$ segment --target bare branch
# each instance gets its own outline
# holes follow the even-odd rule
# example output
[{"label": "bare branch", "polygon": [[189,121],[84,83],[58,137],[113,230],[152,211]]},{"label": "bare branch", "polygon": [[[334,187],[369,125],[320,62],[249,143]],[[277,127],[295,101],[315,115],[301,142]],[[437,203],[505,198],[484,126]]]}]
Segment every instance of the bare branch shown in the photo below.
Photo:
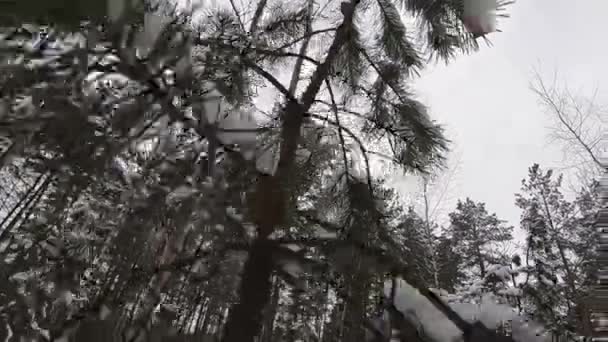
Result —
[{"label": "bare branch", "polygon": [[602,128],[604,121],[605,112],[595,102],[596,90],[588,97],[581,97],[574,94],[565,86],[560,89],[557,85],[555,73],[552,84],[548,85],[541,76],[539,71],[535,71],[533,80],[530,87],[547,111],[555,121],[555,125],[552,130],[550,135],[553,141],[561,142],[563,152],[571,159],[583,160],[581,163],[575,163],[575,167],[582,182],[588,182],[588,176],[593,177],[603,167],[599,154]]},{"label": "bare branch", "polygon": [[240,14],[234,2],[234,0],[230,0],[230,3],[233,10],[238,20],[240,26],[243,31],[246,31],[245,27]]}]

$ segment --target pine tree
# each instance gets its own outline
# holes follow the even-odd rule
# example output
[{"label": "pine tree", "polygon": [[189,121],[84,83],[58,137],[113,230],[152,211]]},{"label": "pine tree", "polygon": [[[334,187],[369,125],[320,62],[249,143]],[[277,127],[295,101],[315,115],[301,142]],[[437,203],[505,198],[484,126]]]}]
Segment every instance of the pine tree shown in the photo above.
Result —
[{"label": "pine tree", "polygon": [[434,276],[434,271],[430,262],[436,256],[432,254],[436,248],[434,240],[429,241],[427,234],[426,235],[427,224],[415,211],[411,206],[399,217],[399,222],[396,229],[403,239],[404,253],[404,257],[411,266],[411,271],[413,275],[420,283],[430,287],[436,287]]},{"label": "pine tree", "polygon": [[468,198],[463,201],[458,201],[455,211],[449,214],[450,220],[450,225],[446,231],[456,245],[456,251],[461,257],[463,270],[468,271],[480,279],[484,279],[488,272],[488,266],[501,262],[501,255],[496,253],[496,248],[501,244],[511,240],[513,227],[507,225],[494,214],[488,213],[484,203],[477,203]]},{"label": "pine tree", "polygon": [[440,289],[444,289],[450,293],[455,293],[457,288],[461,287],[466,279],[466,275],[462,267],[463,263],[462,256],[457,252],[456,247],[457,247],[454,239],[444,234],[439,237],[437,247],[437,257],[439,268],[439,277]]},{"label": "pine tree", "polygon": [[588,192],[582,192],[574,202],[567,201],[562,193],[561,187],[562,175],[554,176],[552,170],[543,171],[537,163],[529,168],[528,178],[522,182],[522,192],[517,195],[516,203],[522,210],[522,228],[528,233],[527,242],[527,252],[534,281],[526,282],[525,291],[534,304],[533,311],[558,332],[579,330],[583,334],[588,333],[588,318],[585,307],[585,294],[589,289],[593,252],[594,235],[590,218],[597,209],[593,199],[593,188]]},{"label": "pine tree", "polygon": [[[314,71],[310,82],[297,102],[291,99],[293,95],[283,90],[282,94],[289,99],[280,116],[284,118],[279,166],[276,174],[257,187],[258,198],[262,198],[261,193],[274,197],[278,204],[284,195],[280,189],[285,183],[292,166],[300,129],[304,118],[304,113],[310,109],[327,77],[334,75],[345,82],[349,89],[368,98],[373,105],[372,114],[366,121],[366,131],[378,135],[388,133],[397,161],[414,169],[418,169],[439,158],[441,150],[444,146],[440,132],[428,119],[418,103],[409,99],[398,84],[403,81],[399,76],[400,71],[413,71],[421,66],[420,58],[406,38],[404,26],[400,19],[397,7],[391,1],[378,1],[377,5],[380,12],[384,31],[374,43],[389,58],[381,59],[383,54],[373,54],[367,51],[360,41],[359,24],[353,19],[360,1],[355,0],[341,4],[343,19],[334,36],[324,60]],[[259,325],[258,314],[268,298],[268,280],[271,268],[262,265],[271,263],[267,245],[264,240],[283,222],[276,220],[284,216],[279,205],[276,212],[268,212],[258,215],[259,237],[250,254],[249,260],[245,267],[240,297],[242,301],[233,311],[226,328],[226,341],[247,341],[255,335]],[[442,15],[451,24],[458,25],[458,9],[449,6],[432,8],[437,12],[428,13],[427,7],[414,2],[405,2],[405,8],[421,15],[422,20],[430,23],[428,32],[432,38],[427,46],[444,58],[450,57],[455,48],[469,49],[475,41],[465,35],[457,35],[457,40],[447,43],[436,29]],[[377,80],[372,88],[361,87],[364,76],[372,70],[377,73]],[[406,136],[392,129],[404,125],[409,128],[413,139],[402,140]],[[330,99],[336,119],[338,106],[334,99]],[[335,73],[337,64],[341,66],[345,72]],[[446,36],[452,33],[444,30]]]}]

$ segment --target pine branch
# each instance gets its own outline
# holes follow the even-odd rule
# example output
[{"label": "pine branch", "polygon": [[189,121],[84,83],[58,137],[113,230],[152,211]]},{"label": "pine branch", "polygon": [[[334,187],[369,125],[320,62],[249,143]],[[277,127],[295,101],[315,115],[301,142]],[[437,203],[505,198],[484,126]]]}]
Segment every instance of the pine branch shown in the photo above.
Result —
[{"label": "pine branch", "polygon": [[354,132],[335,121],[317,114],[311,113],[306,113],[306,117],[311,117],[322,121],[328,123],[337,128],[341,128],[342,131],[349,135],[350,138],[353,139],[360,149],[363,156],[366,169],[367,179],[367,184],[372,184],[371,176],[371,172],[368,154],[370,153],[365,146],[363,142]]},{"label": "pine branch", "polygon": [[361,54],[362,46],[359,29],[352,20],[347,28],[345,26],[345,36],[344,43],[338,53],[332,65],[331,76],[341,80],[348,85],[350,92],[356,90],[360,80],[364,76],[365,68]]},{"label": "pine branch", "polygon": [[306,33],[308,23],[310,14],[307,6],[294,11],[285,9],[283,3],[278,3],[276,6],[270,9],[272,16],[259,26],[261,27],[260,37],[268,42],[266,43],[270,45],[278,44],[283,45],[285,44],[294,37],[299,36]]},{"label": "pine branch", "polygon": [[478,50],[478,45],[473,36],[467,31],[462,22],[463,10],[460,1],[442,0],[434,1],[430,2],[425,0],[400,0],[403,7],[408,11],[415,15],[420,21],[420,26],[425,35],[426,41],[430,54],[447,62],[455,56],[457,50],[466,53],[472,52]]},{"label": "pine branch", "polygon": [[382,139],[389,132],[388,141],[395,156],[399,160],[401,165],[426,173],[426,168],[430,165],[440,163],[444,160],[443,153],[447,148],[447,140],[444,136],[439,125],[430,122],[424,106],[419,102],[400,96],[401,103],[394,103],[372,90],[360,88],[367,96],[374,105],[372,112],[373,116],[368,121],[369,125],[364,129],[368,134],[377,136]]},{"label": "pine branch", "polygon": [[399,11],[391,0],[377,0],[381,15],[380,20],[382,28],[382,33],[378,35],[378,43],[390,59],[395,62],[404,66],[408,69],[413,69],[414,73],[418,69],[422,68],[423,64],[414,46],[409,40],[407,30],[402,20]]}]

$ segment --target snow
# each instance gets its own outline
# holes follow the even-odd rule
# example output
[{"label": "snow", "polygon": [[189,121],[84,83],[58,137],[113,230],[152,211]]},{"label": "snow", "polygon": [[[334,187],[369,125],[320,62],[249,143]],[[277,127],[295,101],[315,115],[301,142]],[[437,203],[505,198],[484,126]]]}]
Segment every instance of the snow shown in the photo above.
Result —
[{"label": "snow", "polygon": [[6,342],[10,342],[12,339],[12,338],[14,335],[9,323],[7,321],[6,326],[6,328],[8,333],[4,341]]},{"label": "snow", "polygon": [[286,244],[285,247],[295,252],[298,252],[302,250],[304,248],[295,244]]},{"label": "snow", "polygon": [[351,145],[349,147],[350,151],[350,159],[349,163],[350,171],[351,175],[357,179],[364,181],[367,179],[367,171],[364,159],[363,160],[363,155],[360,150],[357,146]]},{"label": "snow", "polygon": [[129,171],[129,166],[125,160],[119,157],[115,157],[113,160],[113,167],[120,173],[123,178],[123,179],[127,184],[132,185],[135,174],[130,169]]},{"label": "snow", "polygon": [[31,276],[31,274],[28,274],[28,272],[20,272],[13,274],[10,278],[10,280],[19,281],[25,281],[32,277]]},{"label": "snow", "polygon": [[510,267],[502,265],[491,265],[488,269],[488,274],[493,274],[495,275],[502,280],[507,280],[511,279],[511,277],[512,271]]},{"label": "snow", "polygon": [[11,264],[16,260],[17,254],[15,253],[9,253],[4,260],[5,263],[7,264]]},{"label": "snow", "polygon": [[448,297],[449,295],[449,294],[446,290],[442,289],[429,288],[429,290],[442,297]]},{"label": "snow", "polygon": [[178,187],[168,195],[167,194],[166,200],[166,204],[169,205],[174,205],[190,197],[198,191],[194,188],[186,185],[182,185]]},{"label": "snow", "polygon": [[471,284],[467,289],[466,293],[469,295],[473,295],[480,294],[483,288],[483,281],[479,280]]},{"label": "snow", "polygon": [[[460,330],[430,303],[416,290],[404,281],[399,280],[394,304],[397,309],[404,314],[414,310],[421,321],[425,331],[433,340],[440,342],[445,342],[457,340],[461,335]],[[385,295],[390,297],[392,286],[392,282],[388,281],[385,285]]]},{"label": "snow", "polygon": [[[542,342],[549,341],[550,337],[546,334],[536,334],[542,328],[539,324],[528,321],[525,317],[518,315],[516,311],[508,305],[498,304],[491,295],[486,295],[482,299],[480,304],[460,303],[449,303],[450,306],[466,320],[477,319],[489,328],[494,328],[502,321],[512,320],[512,333],[515,340],[521,342]],[[394,304],[396,308],[405,315],[413,310],[421,322],[425,332],[434,340],[440,342],[452,342],[458,340],[461,336],[461,331],[425,298],[415,289],[403,280],[399,280]],[[384,286],[385,295],[390,296],[392,285],[392,281],[387,281]]]}]

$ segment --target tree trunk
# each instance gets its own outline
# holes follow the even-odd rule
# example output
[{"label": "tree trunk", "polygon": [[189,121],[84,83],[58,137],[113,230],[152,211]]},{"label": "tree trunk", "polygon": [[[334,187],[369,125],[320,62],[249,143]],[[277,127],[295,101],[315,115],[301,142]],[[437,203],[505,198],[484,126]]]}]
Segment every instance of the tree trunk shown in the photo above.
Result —
[{"label": "tree trunk", "polygon": [[345,323],[348,328],[344,330],[343,339],[345,341],[365,341],[365,334],[364,321],[366,318],[367,297],[369,293],[369,277],[360,271],[358,271],[350,280],[348,287],[349,287],[349,301],[346,305],[345,316]]},{"label": "tree trunk", "polygon": [[270,298],[271,283],[270,279],[273,268],[272,251],[268,240],[264,238],[256,241],[250,251],[248,260],[245,264],[240,286],[240,302],[233,307],[230,314],[227,322],[224,328],[223,342],[253,342],[255,337],[259,332],[261,326],[263,309]]},{"label": "tree trunk", "polygon": [[202,307],[196,325],[196,332],[200,332],[204,334],[208,333],[209,329],[209,324],[211,317],[214,313],[216,306],[215,299],[211,298],[204,306],[204,312]]},{"label": "tree trunk", "polygon": [[566,274],[566,280],[569,290],[569,295],[566,301],[569,311],[572,310],[570,300],[572,300],[574,305],[574,312],[576,317],[578,329],[583,331],[581,332],[588,336],[592,334],[590,327],[591,326],[588,314],[585,314],[586,308],[583,303],[579,303],[581,300],[581,296],[575,282],[575,275],[570,266],[570,263],[566,255],[564,246],[561,242],[558,229],[554,224],[553,217],[546,198],[543,194],[542,199],[549,224],[552,230],[552,234],[558,249],[563,268]]},{"label": "tree trunk", "polygon": [[256,8],[250,27],[250,33],[254,36],[254,40],[257,36],[257,32],[259,21],[263,13],[268,1],[266,0],[260,0],[257,5]]},{"label": "tree trunk", "polygon": [[430,219],[430,207],[428,195],[428,180],[424,178],[423,189],[424,208],[425,220],[425,233],[427,240],[430,258],[430,265],[432,270],[433,284],[436,289],[440,289],[439,276],[439,270],[437,260],[437,256],[435,248],[435,242],[433,238],[433,232]]},{"label": "tree trunk", "polygon": [[473,231],[475,242],[475,250],[476,256],[478,260],[478,264],[480,268],[480,273],[482,281],[484,279],[485,279],[486,274],[486,270],[484,261],[481,249],[481,240],[478,233],[476,226],[473,226]]}]

